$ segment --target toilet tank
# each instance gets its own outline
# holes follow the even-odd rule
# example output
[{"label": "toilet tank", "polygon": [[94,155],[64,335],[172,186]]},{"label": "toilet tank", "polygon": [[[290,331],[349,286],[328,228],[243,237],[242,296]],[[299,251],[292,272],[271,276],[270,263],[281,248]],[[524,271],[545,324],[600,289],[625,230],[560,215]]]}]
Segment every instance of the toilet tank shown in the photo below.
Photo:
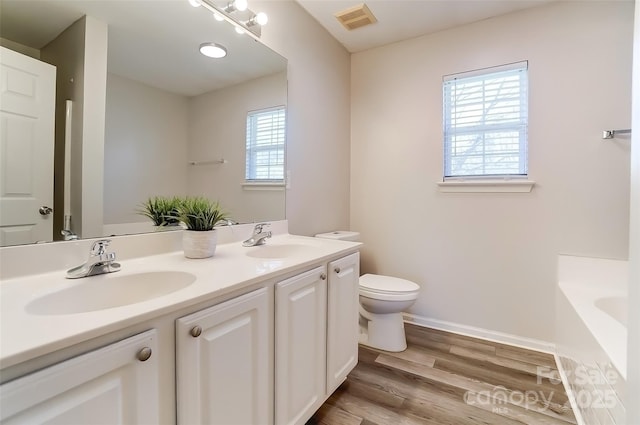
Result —
[{"label": "toilet tank", "polygon": [[341,240],[348,241],[356,241],[356,242],[360,240],[360,236],[359,232],[347,231],[338,230],[336,231],[325,233],[316,234],[315,237],[322,238]]}]

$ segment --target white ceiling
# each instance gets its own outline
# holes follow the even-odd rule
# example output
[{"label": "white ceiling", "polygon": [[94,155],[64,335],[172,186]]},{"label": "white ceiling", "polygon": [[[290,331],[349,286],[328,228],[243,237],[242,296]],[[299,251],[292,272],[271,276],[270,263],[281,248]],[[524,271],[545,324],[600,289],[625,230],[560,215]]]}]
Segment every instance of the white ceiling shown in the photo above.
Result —
[{"label": "white ceiling", "polygon": [[348,32],[337,20],[333,14],[360,4],[363,0],[295,0],[350,52],[357,52],[403,40],[443,30],[457,26],[540,5],[554,0],[366,0],[364,1],[379,22]]},{"label": "white ceiling", "polygon": [[[286,60],[250,37],[236,34],[228,23],[214,21],[211,14],[202,7],[194,9],[184,0],[151,1],[147,0],[0,0],[0,36],[37,49],[41,48],[77,19],[87,14],[109,24],[109,71],[172,92],[190,96],[285,70]],[[541,4],[555,0],[369,0],[365,2],[377,18],[377,23],[351,31],[344,29],[334,17],[335,13],[362,3],[362,0],[295,0],[304,8],[340,42],[352,53]],[[228,47],[229,55],[222,60],[214,60],[201,56],[197,50],[200,43],[209,41],[220,43]]]}]

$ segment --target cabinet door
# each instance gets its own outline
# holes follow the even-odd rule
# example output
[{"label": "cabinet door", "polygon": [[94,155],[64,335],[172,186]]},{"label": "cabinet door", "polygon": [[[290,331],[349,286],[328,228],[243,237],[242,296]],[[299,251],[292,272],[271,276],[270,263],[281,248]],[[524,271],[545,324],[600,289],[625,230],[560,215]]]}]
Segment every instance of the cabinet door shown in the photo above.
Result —
[{"label": "cabinet door", "polygon": [[276,405],[275,422],[279,425],[299,424],[308,419],[324,400],[326,381],[326,273],[324,267],[319,267],[310,271],[276,284],[276,317],[275,326],[276,342],[275,346],[276,366]]},{"label": "cabinet door", "polygon": [[267,288],[263,288],[184,317],[176,321],[177,389],[177,406],[178,424],[188,425],[199,424],[215,425],[252,424],[272,424],[272,411],[271,363],[273,357],[269,355],[270,339],[269,300]]},{"label": "cabinet door", "polygon": [[348,374],[356,365],[358,360],[359,316],[359,253],[355,253],[329,263],[328,272],[328,291],[327,356],[327,394],[332,393],[344,380]]},{"label": "cabinet door", "polygon": [[160,422],[159,413],[157,343],[156,330],[151,330],[44,369],[0,386],[0,421],[4,424],[102,424],[106,425],[123,424],[156,424]]}]

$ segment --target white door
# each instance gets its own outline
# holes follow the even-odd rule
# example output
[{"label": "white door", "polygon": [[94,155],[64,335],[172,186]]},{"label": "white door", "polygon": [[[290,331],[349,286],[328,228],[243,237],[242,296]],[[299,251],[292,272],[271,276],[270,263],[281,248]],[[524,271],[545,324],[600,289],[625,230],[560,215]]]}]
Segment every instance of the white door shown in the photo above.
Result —
[{"label": "white door", "polygon": [[326,277],[325,267],[319,267],[276,284],[275,354],[276,358],[276,403],[275,424],[280,425],[304,424],[324,400],[326,384]]},{"label": "white door", "polygon": [[105,425],[128,424],[159,424],[159,408],[157,342],[156,330],[151,330],[44,369],[0,386],[0,421],[3,425],[22,424],[84,424]]},{"label": "white door", "polygon": [[45,208],[40,212],[41,207],[53,208],[53,168],[56,70],[53,66],[0,46],[0,246],[30,243],[38,241],[49,241],[53,239],[52,223],[54,215]]},{"label": "white door", "polygon": [[358,361],[359,315],[359,253],[355,253],[329,263],[328,271],[327,344],[327,394],[331,394],[342,383],[349,373],[356,365]]},{"label": "white door", "polygon": [[267,289],[263,288],[179,319],[176,323],[176,347],[177,411],[179,425],[205,424],[210,425],[257,425],[273,423],[272,372],[272,356],[268,354],[271,346],[270,337],[269,298]]}]

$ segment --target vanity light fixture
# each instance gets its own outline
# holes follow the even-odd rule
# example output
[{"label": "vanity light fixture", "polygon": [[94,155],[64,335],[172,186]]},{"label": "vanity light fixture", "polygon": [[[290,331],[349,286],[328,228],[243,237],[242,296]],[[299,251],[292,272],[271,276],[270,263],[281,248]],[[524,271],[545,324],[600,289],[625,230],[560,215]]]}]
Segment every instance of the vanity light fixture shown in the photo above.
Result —
[{"label": "vanity light fixture", "polygon": [[204,55],[208,57],[219,59],[224,57],[227,55],[227,51],[225,47],[219,44],[210,42],[211,43],[204,43],[200,45],[200,52]]},{"label": "vanity light fixture", "polygon": [[189,4],[193,7],[200,7],[201,5],[201,1],[199,0],[188,0]]},{"label": "vanity light fixture", "polygon": [[250,20],[246,21],[245,25],[248,27],[255,26],[253,25],[258,25],[262,26],[266,25],[268,21],[268,17],[266,13],[262,12],[259,12],[250,19]]},{"label": "vanity light fixture", "polygon": [[268,20],[268,16],[264,12],[256,13],[248,8],[248,0],[188,0],[193,5],[201,5],[205,9],[211,12],[217,21],[226,21],[233,25],[237,33],[249,35],[256,39],[260,38],[263,26],[267,24]]},{"label": "vanity light fixture", "polygon": [[228,4],[223,10],[228,13],[231,13],[235,11],[243,11],[247,10],[248,6],[248,1],[246,0],[234,0],[228,3]]}]

